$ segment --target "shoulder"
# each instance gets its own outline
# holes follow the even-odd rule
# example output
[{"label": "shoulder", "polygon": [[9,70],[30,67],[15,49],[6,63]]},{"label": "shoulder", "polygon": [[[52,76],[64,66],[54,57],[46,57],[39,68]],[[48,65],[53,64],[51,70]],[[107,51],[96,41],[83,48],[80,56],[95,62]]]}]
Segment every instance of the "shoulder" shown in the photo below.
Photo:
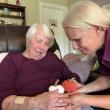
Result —
[{"label": "shoulder", "polygon": [[18,53],[15,52],[11,52],[9,53],[8,53],[7,57],[14,59],[18,57],[21,57],[21,53],[16,52]]},{"label": "shoulder", "polygon": [[3,52],[1,53],[0,54],[0,64],[2,62],[4,58],[8,55],[8,52]]},{"label": "shoulder", "polygon": [[54,59],[58,60],[58,58],[55,54],[51,52],[47,52],[47,53],[46,57],[50,59]]},{"label": "shoulder", "polygon": [[22,67],[25,62],[25,60],[23,56],[22,57],[22,53],[8,53],[8,54],[3,60],[0,64],[0,68],[4,68],[4,71],[6,67],[8,71],[9,69],[10,71],[10,69],[14,71],[16,70],[14,69],[18,70]]},{"label": "shoulder", "polygon": [[56,54],[49,52],[48,52],[46,56],[46,60],[47,59],[50,61],[55,63],[55,62],[59,63],[57,62],[61,63],[65,63],[60,59],[58,58]]},{"label": "shoulder", "polygon": [[109,48],[110,44],[110,27],[107,31],[107,33],[105,43],[104,53],[103,58],[103,62],[108,62],[110,65],[110,46]]},{"label": "shoulder", "polygon": [[101,68],[101,73],[106,73],[110,72],[110,50],[109,45],[110,47],[110,28],[108,28],[106,32],[106,35],[105,38],[106,36],[105,40],[105,44],[104,49],[98,51],[98,57]]},{"label": "shoulder", "polygon": [[109,34],[110,36],[110,29],[109,27],[106,31],[107,35]]},{"label": "shoulder", "polygon": [[21,57],[21,53],[15,53],[11,52],[7,54],[4,58],[1,63],[7,61],[13,61]]},{"label": "shoulder", "polygon": [[106,43],[110,43],[110,28],[108,28],[108,30],[106,32],[106,40],[105,41]]}]

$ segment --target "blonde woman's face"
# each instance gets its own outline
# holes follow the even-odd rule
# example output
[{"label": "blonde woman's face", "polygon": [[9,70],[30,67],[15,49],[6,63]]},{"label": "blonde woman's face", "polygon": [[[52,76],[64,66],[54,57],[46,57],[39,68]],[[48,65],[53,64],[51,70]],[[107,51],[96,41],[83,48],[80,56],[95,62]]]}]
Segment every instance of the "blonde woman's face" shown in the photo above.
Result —
[{"label": "blonde woman's face", "polygon": [[68,37],[71,42],[72,40],[72,43],[73,49],[80,50],[82,53],[87,54],[91,54],[95,52],[100,48],[101,48],[102,45],[104,41],[102,37],[100,36],[101,32],[94,27],[86,28],[87,29],[77,28],[71,28],[67,27],[63,29],[65,30],[65,32]]},{"label": "blonde woman's face", "polygon": [[33,36],[31,37],[33,38],[28,39],[27,42],[27,49],[29,53],[31,56],[32,57],[34,58],[32,59],[36,58],[37,59],[41,59],[46,56],[46,54],[49,48],[49,44],[50,42],[48,38],[47,38],[43,32],[40,32],[38,33]]}]

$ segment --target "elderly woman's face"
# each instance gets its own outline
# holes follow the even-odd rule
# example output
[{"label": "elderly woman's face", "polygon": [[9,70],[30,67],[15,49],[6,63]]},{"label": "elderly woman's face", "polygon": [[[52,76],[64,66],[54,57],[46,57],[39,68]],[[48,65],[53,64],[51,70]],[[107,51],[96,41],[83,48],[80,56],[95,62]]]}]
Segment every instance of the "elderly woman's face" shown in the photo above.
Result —
[{"label": "elderly woman's face", "polygon": [[65,32],[69,39],[70,40],[72,41],[72,45],[74,49],[79,50],[83,53],[85,54],[89,54],[88,55],[93,53],[97,51],[97,50],[101,48],[104,42],[104,37],[99,36],[101,35],[101,31],[97,30],[95,27],[91,27],[86,29],[76,28],[71,28],[67,27],[63,29],[65,29]]},{"label": "elderly woman's face", "polygon": [[30,38],[28,38],[26,42],[27,42],[27,49],[29,53],[32,57],[37,59],[41,59],[46,56],[46,54],[49,48],[49,43],[50,43],[48,38],[47,38],[43,32],[40,32],[36,34]]}]

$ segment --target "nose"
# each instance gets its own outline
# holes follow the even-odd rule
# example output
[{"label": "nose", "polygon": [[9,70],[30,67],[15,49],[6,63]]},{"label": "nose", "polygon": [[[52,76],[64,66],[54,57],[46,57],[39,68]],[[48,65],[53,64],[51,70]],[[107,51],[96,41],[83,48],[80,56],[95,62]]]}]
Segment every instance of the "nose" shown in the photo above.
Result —
[{"label": "nose", "polygon": [[74,42],[72,42],[72,45],[73,49],[78,50],[79,48],[78,43]]},{"label": "nose", "polygon": [[44,50],[45,46],[42,42],[40,45],[40,49],[43,50]]}]

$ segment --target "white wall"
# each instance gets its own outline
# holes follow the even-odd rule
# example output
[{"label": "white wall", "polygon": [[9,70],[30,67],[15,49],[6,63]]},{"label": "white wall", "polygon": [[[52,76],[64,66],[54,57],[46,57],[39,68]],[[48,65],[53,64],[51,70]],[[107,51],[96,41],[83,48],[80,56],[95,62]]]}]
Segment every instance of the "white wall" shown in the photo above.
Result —
[{"label": "white wall", "polygon": [[[27,25],[31,25],[36,22],[39,22],[39,1],[48,2],[53,4],[57,4],[63,6],[67,6],[68,8],[68,0],[20,0],[21,5],[26,7],[26,21]],[[11,4],[16,4],[16,0],[8,0],[8,3]]]}]

